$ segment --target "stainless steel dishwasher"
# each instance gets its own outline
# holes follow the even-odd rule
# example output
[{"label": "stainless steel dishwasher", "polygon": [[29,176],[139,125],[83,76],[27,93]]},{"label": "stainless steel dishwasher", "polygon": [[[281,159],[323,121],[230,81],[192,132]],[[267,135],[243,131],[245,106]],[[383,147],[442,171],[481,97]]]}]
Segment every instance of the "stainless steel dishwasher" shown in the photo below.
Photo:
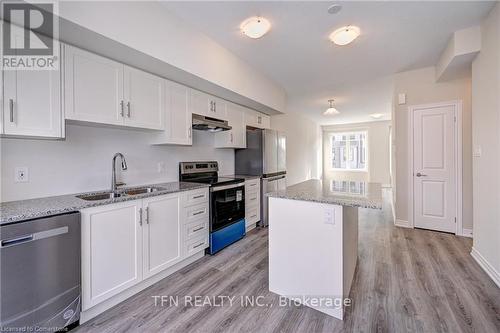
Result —
[{"label": "stainless steel dishwasher", "polygon": [[22,330],[27,332],[34,331],[48,331],[53,332],[76,323],[80,317],[80,213],[69,213],[50,217],[31,220],[0,226],[0,331]]}]

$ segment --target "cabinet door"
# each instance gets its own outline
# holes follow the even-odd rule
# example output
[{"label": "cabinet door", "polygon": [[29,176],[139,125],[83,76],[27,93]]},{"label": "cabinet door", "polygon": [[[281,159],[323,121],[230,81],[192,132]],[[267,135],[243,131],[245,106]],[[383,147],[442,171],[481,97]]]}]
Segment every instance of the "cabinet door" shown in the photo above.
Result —
[{"label": "cabinet door", "polygon": [[244,117],[244,109],[236,104],[231,103],[227,103],[227,119],[232,129],[228,131],[226,131],[215,133],[215,148],[246,148],[246,127]]},{"label": "cabinet door", "polygon": [[159,130],[164,129],[165,87],[165,80],[159,77],[137,69],[125,66],[124,71],[124,93],[125,109],[124,124],[128,126],[150,129],[155,129]]},{"label": "cabinet door", "polygon": [[180,213],[180,198],[179,194],[171,194],[173,195],[162,196],[145,199],[143,200],[145,228],[143,234],[144,272],[144,279],[160,272],[178,262],[181,258],[181,236]]},{"label": "cabinet door", "polygon": [[[63,121],[61,103],[61,83],[60,70],[8,70],[4,72],[4,89],[3,106],[4,114],[3,118],[4,122],[4,133],[10,135],[59,138],[63,137]],[[15,35],[15,43],[23,43],[22,29],[13,27],[12,31]]]},{"label": "cabinet door", "polygon": [[82,210],[82,293],[83,297],[82,308],[86,310],[103,301],[129,288],[142,280],[142,232],[140,212],[142,202],[138,200],[91,208]]},{"label": "cabinet door", "polygon": [[92,53],[68,46],[65,46],[65,115],[67,119],[105,124],[120,125],[124,124],[124,111],[123,84],[124,66],[119,63]]},{"label": "cabinet door", "polygon": [[189,106],[191,113],[212,117],[214,116],[214,112],[213,101],[210,95],[193,89],[190,89],[190,101]]},{"label": "cabinet door", "polygon": [[227,117],[227,106],[228,102],[219,98],[211,96],[210,99],[211,100],[213,104],[212,113],[211,117],[212,117],[223,120],[228,120]]}]

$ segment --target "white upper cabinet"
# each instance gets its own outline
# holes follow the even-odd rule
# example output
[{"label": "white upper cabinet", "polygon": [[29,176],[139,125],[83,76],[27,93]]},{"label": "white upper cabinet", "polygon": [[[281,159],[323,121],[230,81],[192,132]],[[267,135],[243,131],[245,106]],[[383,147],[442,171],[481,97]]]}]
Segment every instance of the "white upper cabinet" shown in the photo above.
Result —
[{"label": "white upper cabinet", "polygon": [[65,115],[67,119],[114,125],[123,125],[125,108],[123,94],[123,84],[124,68],[123,64],[108,59],[86,51],[69,46],[65,46]]},{"label": "white upper cabinet", "polygon": [[[55,138],[64,138],[64,125],[61,104],[61,74],[60,70],[4,70],[3,73],[3,95],[2,99],[3,109],[3,133],[7,135]],[[18,41],[24,37],[20,28],[14,39]],[[17,29],[11,29],[15,33]]]},{"label": "white upper cabinet", "polygon": [[246,109],[238,105],[228,102],[227,103],[227,116],[228,122],[232,129],[228,131],[226,131],[215,133],[215,148],[246,148],[246,127],[244,114]]},{"label": "white upper cabinet", "polygon": [[65,46],[65,107],[66,119],[112,125],[121,125],[140,128],[160,130],[164,128],[165,88],[165,80],[159,77],[137,69],[126,66],[120,63],[74,47]]},{"label": "white upper cabinet", "polygon": [[269,129],[270,127],[270,116],[264,114],[253,110],[247,109],[246,108],[245,117],[245,121],[246,125],[252,127],[265,129]]},{"label": "white upper cabinet", "polygon": [[199,91],[191,89],[190,100],[190,104],[191,112],[197,114],[219,119],[227,120],[226,111],[226,106],[227,102],[221,99]]},{"label": "white upper cabinet", "polygon": [[170,81],[165,81],[165,111],[164,115],[165,121],[165,129],[154,138],[152,144],[192,145],[192,119],[191,108],[189,107],[190,95],[190,88]]},{"label": "white upper cabinet", "polygon": [[179,194],[175,193],[171,195],[148,198],[143,200],[144,223],[143,236],[144,269],[143,274],[144,278],[151,276],[169,267],[178,262],[181,258],[181,247],[182,243],[180,207],[180,198]]},{"label": "white upper cabinet", "polygon": [[165,88],[165,80],[159,77],[125,65],[124,72],[124,97],[125,107],[124,124],[128,126],[135,127],[160,130],[164,128]]}]

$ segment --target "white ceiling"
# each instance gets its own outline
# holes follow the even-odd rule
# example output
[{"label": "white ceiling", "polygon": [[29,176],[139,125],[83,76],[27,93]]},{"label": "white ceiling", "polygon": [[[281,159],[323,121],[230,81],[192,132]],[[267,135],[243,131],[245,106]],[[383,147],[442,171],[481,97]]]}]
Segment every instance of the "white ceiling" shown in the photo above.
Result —
[{"label": "white ceiling", "polygon": [[[370,121],[369,113],[385,113],[390,118],[392,74],[403,71],[435,65],[442,51],[454,31],[479,24],[493,6],[495,2],[452,2],[448,1],[440,2],[421,1],[417,2],[393,1],[376,2],[304,1],[281,1],[277,2],[257,1],[226,1],[216,2],[206,1],[198,2],[164,2],[167,8],[203,32],[284,87],[288,95],[288,111],[303,113],[322,124],[328,124]],[[262,38],[255,40],[247,38],[240,33],[239,25],[246,17],[261,15],[271,20],[272,30]],[[362,35],[353,43],[344,47],[336,46],[328,40],[329,33],[342,26],[351,24],[361,27]],[[335,98],[340,115],[327,117],[322,115],[330,98]],[[339,14],[328,14],[327,9],[332,3],[340,3],[343,7]]]}]

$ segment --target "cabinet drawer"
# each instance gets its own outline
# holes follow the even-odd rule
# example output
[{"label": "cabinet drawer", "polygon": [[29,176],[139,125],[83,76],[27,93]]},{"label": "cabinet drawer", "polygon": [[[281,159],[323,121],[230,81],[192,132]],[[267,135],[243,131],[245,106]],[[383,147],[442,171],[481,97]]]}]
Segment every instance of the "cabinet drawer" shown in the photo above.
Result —
[{"label": "cabinet drawer", "polygon": [[260,192],[252,192],[248,193],[247,191],[245,199],[245,207],[251,207],[258,206],[260,202]]},{"label": "cabinet drawer", "polygon": [[185,223],[189,223],[193,222],[197,220],[203,220],[208,221],[209,217],[209,207],[208,203],[201,203],[203,204],[188,207],[186,208],[185,209],[186,216]]},{"label": "cabinet drawer", "polygon": [[257,222],[260,221],[260,211],[259,207],[255,207],[247,210],[245,215],[246,225],[252,224]]},{"label": "cabinet drawer", "polygon": [[260,189],[260,179],[253,179],[251,180],[247,180],[245,183],[245,190],[248,192],[255,191],[259,191]]},{"label": "cabinet drawer", "polygon": [[201,220],[196,222],[195,222],[185,225],[185,232],[186,238],[187,240],[196,239],[194,238],[199,239],[203,237],[208,235],[208,220]]},{"label": "cabinet drawer", "polygon": [[206,202],[208,202],[209,198],[209,193],[208,188],[194,191],[190,191],[185,194],[185,207],[198,204]]},{"label": "cabinet drawer", "polygon": [[191,240],[187,240],[185,250],[186,252],[186,256],[189,256],[194,254],[208,247],[209,243],[208,234],[205,236]]}]

